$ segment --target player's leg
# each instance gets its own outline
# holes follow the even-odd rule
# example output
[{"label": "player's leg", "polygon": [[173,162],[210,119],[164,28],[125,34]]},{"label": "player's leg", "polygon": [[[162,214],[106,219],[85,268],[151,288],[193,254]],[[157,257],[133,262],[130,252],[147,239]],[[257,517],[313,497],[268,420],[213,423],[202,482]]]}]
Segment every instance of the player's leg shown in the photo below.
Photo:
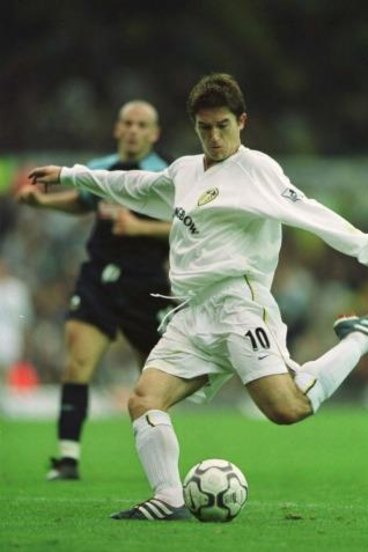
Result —
[{"label": "player's leg", "polygon": [[94,326],[78,320],[68,320],[65,329],[65,335],[67,354],[66,364],[62,376],[61,401],[58,422],[58,435],[60,454],[60,459],[52,459],[52,468],[48,475],[48,480],[65,479],[74,479],[79,477],[78,468],[78,463],[80,455],[80,442],[83,425],[87,417],[89,384],[98,364],[110,343],[110,339],[104,333]]},{"label": "player's leg", "polygon": [[297,386],[290,375],[286,373],[265,376],[250,382],[246,386],[251,397],[260,410],[264,413],[267,418],[278,424],[291,424],[302,420],[313,413],[309,399]]},{"label": "player's leg", "polygon": [[308,397],[312,405],[313,412],[317,411],[320,405],[332,395],[357,365],[362,356],[368,353],[368,316],[359,317],[354,316],[350,317],[344,317],[337,319],[334,325],[335,332],[341,341],[334,347],[328,351],[318,359],[305,363],[296,374],[295,381],[297,385]]},{"label": "player's leg", "polygon": [[247,388],[252,398],[263,413],[274,422],[282,424],[289,424],[297,422],[317,411],[321,403],[331,396],[357,364],[362,356],[368,352],[368,317],[354,317],[335,324],[335,331],[341,339],[340,343],[316,360],[307,363],[297,369],[293,378],[286,367],[292,364],[286,346],[286,327],[282,322],[278,308],[271,297],[266,295],[264,299],[269,308],[263,310],[245,303],[240,295],[237,302],[233,300],[233,308],[237,315],[235,326],[230,325],[226,343],[230,362]]},{"label": "player's leg", "polygon": [[136,448],[144,470],[153,492],[153,498],[131,509],[122,511],[112,515],[113,519],[151,519],[168,521],[187,517],[178,465],[179,457],[179,444],[167,410],[176,403],[191,395],[207,382],[207,376],[201,376],[190,379],[183,379],[153,368],[144,370],[129,400],[128,406],[133,423],[133,428],[136,441]]},{"label": "player's leg", "polygon": [[298,388],[290,374],[273,333],[260,317],[249,322],[245,327],[244,335],[238,334],[230,334],[227,339],[228,356],[233,367],[246,387],[251,398],[268,419],[279,424],[291,424],[303,419],[312,413],[311,403],[302,391]]},{"label": "player's leg", "polygon": [[294,379],[288,374],[269,375],[249,382],[246,387],[257,405],[268,418],[277,423],[284,424],[295,423],[316,412],[321,404],[331,396],[355,367],[363,355],[368,353],[368,317],[351,317],[346,319],[338,320],[335,324],[335,332],[341,338],[341,342],[317,359],[306,363],[296,372]]}]

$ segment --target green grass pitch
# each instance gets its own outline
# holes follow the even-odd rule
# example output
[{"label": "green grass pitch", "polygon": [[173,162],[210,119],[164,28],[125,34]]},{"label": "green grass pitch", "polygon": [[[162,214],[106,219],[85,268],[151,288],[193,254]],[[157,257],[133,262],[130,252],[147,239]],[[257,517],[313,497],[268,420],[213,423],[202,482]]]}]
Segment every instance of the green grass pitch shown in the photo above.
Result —
[{"label": "green grass pitch", "polygon": [[197,521],[162,523],[112,521],[109,514],[151,496],[135,453],[129,420],[125,417],[90,421],[85,429],[82,465],[82,482],[46,482],[44,478],[48,458],[55,450],[53,422],[1,421],[1,481],[0,548],[5,552],[19,551],[32,552],[113,552],[118,551],[223,552],[252,551],[257,552],[298,551],[329,552],[361,552],[368,549],[368,413],[365,409],[325,408],[315,417],[295,426],[280,427],[263,420],[253,420],[228,410],[204,410],[198,407],[183,408],[173,412],[173,419],[181,444],[181,469],[183,476],[192,465],[205,458],[217,457],[229,459],[239,466],[248,478],[250,493],[246,507],[236,520],[228,524],[202,523]]}]

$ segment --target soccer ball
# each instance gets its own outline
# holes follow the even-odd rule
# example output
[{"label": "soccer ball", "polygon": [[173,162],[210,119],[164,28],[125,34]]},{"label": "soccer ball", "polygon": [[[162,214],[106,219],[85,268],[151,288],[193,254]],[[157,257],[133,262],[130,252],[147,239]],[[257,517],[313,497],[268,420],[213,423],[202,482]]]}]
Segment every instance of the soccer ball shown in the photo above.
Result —
[{"label": "soccer ball", "polygon": [[238,467],[226,460],[220,459],[209,459],[203,461],[191,468],[184,480],[183,486],[185,503],[187,507],[196,518],[203,522],[211,521],[216,522],[227,522],[233,520],[243,508],[248,496],[248,485],[245,477]]}]

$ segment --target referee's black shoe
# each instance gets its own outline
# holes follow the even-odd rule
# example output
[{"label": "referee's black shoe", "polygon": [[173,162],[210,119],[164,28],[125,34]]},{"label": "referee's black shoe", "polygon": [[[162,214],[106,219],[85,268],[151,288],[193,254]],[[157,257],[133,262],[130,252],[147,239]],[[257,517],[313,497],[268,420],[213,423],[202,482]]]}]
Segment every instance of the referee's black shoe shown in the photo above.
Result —
[{"label": "referee's black shoe", "polygon": [[50,458],[50,464],[51,464],[49,472],[47,474],[46,478],[48,481],[71,480],[79,480],[80,477],[77,460],[70,458]]}]

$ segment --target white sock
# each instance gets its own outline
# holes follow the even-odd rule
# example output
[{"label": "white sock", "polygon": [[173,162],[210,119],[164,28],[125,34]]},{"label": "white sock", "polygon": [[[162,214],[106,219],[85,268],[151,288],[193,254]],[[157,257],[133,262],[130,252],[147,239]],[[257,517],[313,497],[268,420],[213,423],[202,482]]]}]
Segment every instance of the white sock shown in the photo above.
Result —
[{"label": "white sock", "polygon": [[60,455],[63,459],[63,457],[72,458],[78,461],[79,461],[80,455],[80,443],[76,441],[68,440],[60,440],[59,443]]},{"label": "white sock", "polygon": [[184,502],[182,486],[178,465],[179,457],[179,446],[177,438],[171,422],[170,416],[165,412],[158,410],[150,410],[133,422],[133,426],[136,442],[137,451],[146,475],[153,490],[155,498],[160,498],[172,506],[177,507],[182,506]]},{"label": "white sock", "polygon": [[331,349],[317,360],[305,363],[295,377],[295,383],[309,398],[314,412],[316,412],[322,403],[332,395],[355,367],[358,363],[361,357],[368,352],[368,337],[361,333],[355,332],[350,334],[337,345]]}]

